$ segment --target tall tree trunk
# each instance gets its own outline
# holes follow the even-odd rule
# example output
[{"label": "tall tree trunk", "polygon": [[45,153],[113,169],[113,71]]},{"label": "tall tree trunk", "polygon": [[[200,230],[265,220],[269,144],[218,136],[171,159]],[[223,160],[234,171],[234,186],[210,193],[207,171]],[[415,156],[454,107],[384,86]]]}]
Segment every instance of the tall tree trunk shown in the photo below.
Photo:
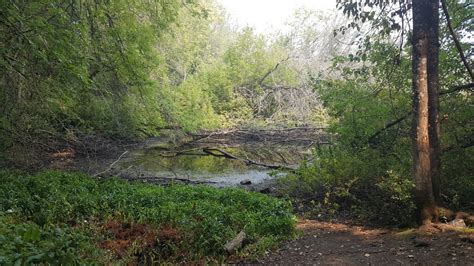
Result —
[{"label": "tall tree trunk", "polygon": [[424,224],[428,223],[437,218],[437,202],[439,202],[439,180],[440,158],[439,129],[438,109],[439,105],[438,94],[438,65],[439,45],[438,40],[439,18],[439,0],[415,0],[413,4],[413,108],[414,119],[412,127],[413,133],[413,149],[415,189],[415,198],[418,210],[418,219],[420,223]]}]

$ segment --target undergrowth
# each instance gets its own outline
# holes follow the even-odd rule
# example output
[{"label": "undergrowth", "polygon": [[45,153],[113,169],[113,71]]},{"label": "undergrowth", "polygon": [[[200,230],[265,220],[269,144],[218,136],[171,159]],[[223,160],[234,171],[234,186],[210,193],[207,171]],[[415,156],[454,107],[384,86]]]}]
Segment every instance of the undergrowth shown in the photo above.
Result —
[{"label": "undergrowth", "polygon": [[[345,150],[336,147],[329,150],[324,149],[315,151],[314,160],[303,164],[296,172],[279,179],[282,190],[295,198],[297,212],[301,213],[310,218],[330,219],[337,218],[344,218],[365,224],[370,223],[379,225],[402,226],[410,225],[413,221],[415,207],[412,195],[414,184],[409,175],[399,170],[384,170],[386,162],[383,158],[376,160],[370,152],[360,153],[355,156]],[[370,166],[366,163],[372,157]]]},{"label": "undergrowth", "polygon": [[[204,186],[191,186],[177,185],[162,187],[139,183],[131,183],[115,179],[99,181],[79,173],[48,172],[32,175],[17,172],[1,171],[0,176],[0,264],[26,263],[40,264],[44,263],[61,264],[79,263],[138,262],[185,262],[208,261],[223,262],[227,255],[223,248],[224,244],[244,229],[248,236],[246,247],[238,255],[252,256],[274,246],[280,241],[293,236],[295,220],[288,202],[239,189],[220,189]],[[116,232],[111,232],[110,224],[114,225]]]}]

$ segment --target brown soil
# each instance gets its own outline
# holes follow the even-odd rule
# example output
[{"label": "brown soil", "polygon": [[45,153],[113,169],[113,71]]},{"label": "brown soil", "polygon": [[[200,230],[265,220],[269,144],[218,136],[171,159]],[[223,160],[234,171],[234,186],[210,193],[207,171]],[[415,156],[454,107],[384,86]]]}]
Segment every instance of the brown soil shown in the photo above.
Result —
[{"label": "brown soil", "polygon": [[177,229],[169,225],[165,224],[157,228],[147,224],[121,222],[114,220],[110,220],[100,226],[100,232],[108,237],[99,244],[100,248],[108,250],[114,261],[127,264],[146,264],[157,259],[174,260],[180,256],[186,256],[186,251],[176,255],[174,248],[183,238],[182,233]]},{"label": "brown soil", "polygon": [[158,231],[145,224],[136,224],[122,223],[114,220],[110,220],[103,226],[102,231],[111,237],[100,244],[100,247],[109,251],[113,254],[115,258],[121,258],[127,255],[127,254],[134,244],[137,243],[137,247],[140,251],[146,248],[155,246],[158,233]]},{"label": "brown soil", "polygon": [[285,243],[280,249],[267,255],[260,263],[272,265],[398,265],[402,264],[415,265],[474,265],[474,233],[464,233],[452,230],[443,232],[439,231],[433,233],[410,230],[400,231],[352,226],[339,223],[322,222],[310,220],[301,220],[298,224],[298,228],[302,230],[303,236],[296,240]]}]

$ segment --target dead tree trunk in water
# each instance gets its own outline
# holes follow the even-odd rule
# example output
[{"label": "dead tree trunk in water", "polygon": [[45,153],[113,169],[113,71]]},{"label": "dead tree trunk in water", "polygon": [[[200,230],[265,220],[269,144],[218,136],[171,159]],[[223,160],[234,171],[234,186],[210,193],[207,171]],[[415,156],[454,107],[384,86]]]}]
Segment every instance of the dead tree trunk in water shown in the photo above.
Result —
[{"label": "dead tree trunk in water", "polygon": [[420,223],[426,224],[437,218],[437,204],[439,201],[439,177],[440,161],[439,126],[438,111],[439,107],[438,78],[439,44],[438,40],[439,20],[439,0],[415,0],[413,4],[413,92],[413,112],[414,116],[412,128],[413,132],[413,150],[415,189],[415,198],[418,210],[418,218]]}]

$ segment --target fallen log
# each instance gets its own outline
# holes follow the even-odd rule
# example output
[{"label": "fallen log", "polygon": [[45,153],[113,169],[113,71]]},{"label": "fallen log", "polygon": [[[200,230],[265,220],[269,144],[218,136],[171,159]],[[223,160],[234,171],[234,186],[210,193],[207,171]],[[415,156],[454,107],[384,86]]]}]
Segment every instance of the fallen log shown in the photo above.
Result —
[{"label": "fallen log", "polygon": [[165,157],[174,157],[182,155],[207,156],[222,157],[233,160],[237,160],[242,162],[248,165],[254,165],[277,170],[295,170],[298,168],[287,165],[269,164],[253,160],[246,158],[241,158],[234,155],[224,150],[217,148],[207,147],[202,148],[197,148],[182,150],[172,151],[174,150],[167,150],[161,153],[160,152],[160,156]]},{"label": "fallen log", "polygon": [[259,162],[246,158],[240,158],[225,151],[217,148],[203,148],[203,152],[210,155],[218,157],[224,157],[229,159],[241,161],[247,164],[248,165],[255,165],[265,167],[270,169],[289,170],[296,170],[296,168],[294,167],[282,165],[275,165]]},{"label": "fallen log", "polygon": [[234,251],[241,247],[246,237],[246,233],[243,231],[241,231],[235,238],[225,244],[224,249],[230,254],[234,253]]},{"label": "fallen log", "polygon": [[217,184],[218,182],[202,180],[194,180],[186,178],[172,177],[149,176],[143,176],[141,177],[130,177],[126,178],[127,180],[132,181],[140,181],[158,184],[163,185],[167,185],[172,184],[176,182],[186,184],[196,185],[211,184]]},{"label": "fallen log", "polygon": [[292,128],[268,129],[236,129],[213,132],[202,132],[189,135],[194,139],[186,144],[195,143],[240,141],[253,142],[251,141],[266,142],[299,143],[316,142],[320,144],[331,144],[332,136],[324,132],[324,128],[318,127],[296,127]]}]

